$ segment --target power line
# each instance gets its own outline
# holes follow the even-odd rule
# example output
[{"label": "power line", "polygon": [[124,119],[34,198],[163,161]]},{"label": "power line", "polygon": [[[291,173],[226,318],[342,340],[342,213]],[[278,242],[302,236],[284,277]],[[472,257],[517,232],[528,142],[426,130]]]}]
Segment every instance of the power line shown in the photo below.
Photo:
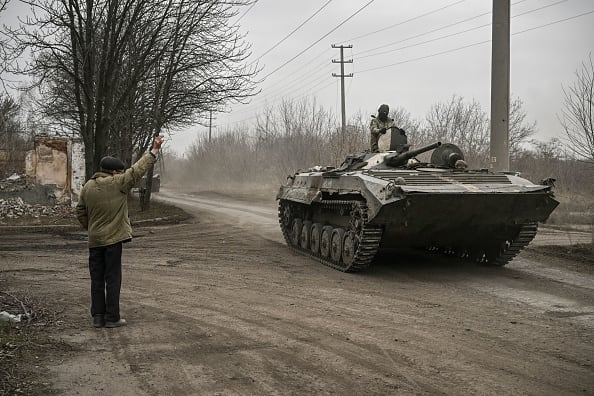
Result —
[{"label": "power line", "polygon": [[[480,45],[490,42],[490,40],[483,41],[444,51],[402,61],[387,65],[359,71],[358,73],[365,73],[398,65],[426,59]],[[312,95],[334,84],[333,81],[322,86],[322,83],[327,77],[324,75],[319,77],[307,84],[303,84],[303,79],[296,79],[293,83],[301,83],[300,88],[292,93],[303,91],[302,95],[297,96],[298,98],[308,95]],[[512,34],[515,35],[542,28],[594,13],[594,11],[590,11],[581,14],[555,21],[542,25],[520,31]],[[268,96],[262,99],[266,101],[270,100],[275,103],[275,99],[284,96],[287,90],[286,83],[278,95]],[[519,14],[513,17],[517,17],[564,2],[565,0]],[[253,111],[255,112],[259,106],[250,106],[250,108],[233,113],[240,113]],[[248,120],[255,118],[255,116],[235,122],[233,124]],[[322,64],[326,64],[327,60],[323,60]],[[517,4],[526,0],[519,1],[513,4]]]},{"label": "power line", "polygon": [[[275,96],[267,98],[267,99],[258,105],[249,109],[244,110],[236,113],[237,114],[247,113],[248,114],[257,111],[257,110],[270,104],[270,102],[277,102],[282,99],[287,97],[286,93],[282,93]],[[296,95],[302,92],[307,93],[311,93],[323,83],[329,80],[327,76],[323,76],[307,86],[297,89],[291,92],[291,95]]]},{"label": "power line", "polygon": [[[390,67],[412,62],[429,58],[457,51],[491,42],[491,39],[479,42],[448,50],[420,57],[410,59],[406,60],[383,66],[381,66],[364,70],[358,72],[358,74],[374,71]],[[594,13],[594,10],[587,12],[570,17],[555,21],[545,24],[513,33],[512,36],[535,30],[581,17],[587,15]]]},{"label": "power line", "polygon": [[396,41],[380,46],[363,51],[362,51],[356,55],[359,55],[371,52],[391,46],[404,42],[436,32],[442,30],[482,17],[491,14],[490,10],[489,12],[479,14],[473,17],[467,18],[460,21],[448,24],[441,27],[430,30],[425,32],[410,36],[400,40]]},{"label": "power line", "polygon": [[236,22],[237,24],[258,2],[258,0],[255,0],[251,6],[244,12]]},{"label": "power line", "polygon": [[[371,3],[376,0],[372,0],[366,4],[329,32],[304,50],[264,77],[263,79],[265,79],[282,68],[312,47],[351,19],[365,8],[371,4]],[[309,65],[313,61],[320,58],[326,51],[322,51],[320,54],[312,58],[312,59],[303,65],[305,66]],[[321,7],[318,11],[304,22],[301,26],[309,20],[324,8],[328,5],[329,1]],[[280,90],[286,90],[287,86],[286,80],[274,85],[283,84]],[[291,81],[298,82],[302,82],[302,78],[298,76]],[[303,73],[303,67],[300,68],[301,75],[308,72]],[[319,65],[321,66],[326,64],[326,61],[324,61]],[[262,54],[258,59],[259,59],[266,54]],[[275,47],[281,43],[277,43],[274,47]]]},{"label": "power line", "polygon": [[335,31],[347,22],[366,8],[376,0],[371,0],[342,22],[320,38],[313,43],[309,46],[287,61],[275,69],[264,77],[264,79],[268,78],[271,75],[277,72],[285,66],[313,47],[315,45]]},{"label": "power line", "polygon": [[[299,100],[309,96],[315,96],[315,94],[330,86],[335,84],[335,80],[328,83],[313,91],[308,90],[300,95],[295,96],[288,100],[287,99],[287,103],[293,103]],[[257,119],[260,115],[256,113],[250,117],[241,119],[236,121],[229,122],[225,125],[228,127],[232,125],[236,125],[244,123],[251,120]]]},{"label": "power line", "polygon": [[578,18],[579,17],[594,13],[594,10],[587,12],[575,16],[552,22],[546,24],[531,28],[520,31],[512,34],[512,36],[531,31],[541,28],[553,25],[559,23]]},{"label": "power line", "polygon": [[[452,24],[417,35],[409,37],[405,39],[390,44],[388,45],[392,45],[431,33],[474,19],[486,15],[490,14],[490,12],[487,12]],[[322,51],[320,54],[313,57],[301,67],[297,75],[294,75],[292,81],[301,81],[300,75],[304,75],[307,71],[304,72],[304,67],[308,65],[313,61],[321,57],[326,51]],[[453,3],[449,5],[412,18],[409,20],[414,20],[430,14],[435,13],[458,3]],[[286,80],[282,81],[273,85],[278,85],[282,84],[281,91],[286,87]],[[365,53],[385,47],[379,47],[373,49],[361,52],[359,55]],[[511,5],[516,5],[524,2],[529,0],[519,0]],[[324,61],[320,66],[324,65],[326,61]]]},{"label": "power line", "polygon": [[[492,25],[490,24],[492,23],[484,24],[480,26],[444,36],[407,46],[388,51],[367,55],[362,57],[357,55],[359,55],[371,52],[391,46],[420,37],[464,23],[491,14],[491,11],[484,13],[452,23],[443,26],[429,31],[418,34],[393,42],[377,47],[363,51],[356,55],[357,59],[362,59],[370,56],[386,54],[387,53],[413,47],[416,45],[420,45],[461,34]],[[562,0],[554,3],[531,10],[512,16],[512,19],[563,3],[568,0]],[[522,0],[511,5],[515,5],[527,0]]]},{"label": "power line", "polygon": [[249,104],[248,107],[237,111],[234,113],[242,113],[251,111],[255,107],[257,108],[262,103],[280,97],[285,96],[287,91],[291,90],[293,86],[299,84],[299,90],[307,89],[318,86],[321,80],[327,79],[327,74],[333,66],[328,61],[326,58],[321,66],[324,68],[316,70],[318,74],[306,73],[306,77],[302,78],[297,78],[277,89],[272,89],[265,93],[265,95],[258,100]]},{"label": "power line", "polygon": [[[246,108],[233,112],[236,113],[246,113],[268,100],[273,100],[278,97],[281,97],[296,84],[300,84],[300,89],[309,89],[311,85],[315,86],[319,86],[319,80],[326,78],[325,74],[328,67],[328,60],[324,59],[322,61],[317,63],[311,68],[307,68],[302,67],[300,71],[296,75],[292,75],[291,79],[282,81],[277,84],[275,84],[267,90],[263,91],[263,95],[258,96],[261,97],[253,102]],[[310,83],[306,80],[311,80],[314,75],[310,72],[313,70],[319,75],[315,80]],[[313,60],[320,58],[319,54],[304,65],[305,66],[311,64]],[[278,89],[273,88],[278,85]],[[323,51],[322,54],[327,51]],[[352,85],[352,82],[348,85]]]},{"label": "power line", "polygon": [[511,19],[515,18],[541,10],[547,8],[558,5],[562,3],[569,1],[567,0],[563,0],[553,3],[540,7],[536,8],[532,10],[526,11],[522,13],[512,16]]},{"label": "power line", "polygon": [[[304,67],[310,64],[324,54],[327,51],[323,51],[318,55],[317,55],[307,62],[298,70],[297,74],[293,75],[291,81],[302,82],[302,75],[307,75],[308,71]],[[422,14],[410,19],[411,20],[419,19],[423,17],[437,12],[461,2],[461,1],[433,10],[429,12]],[[451,26],[455,25],[456,24],[451,24],[438,29],[433,29],[432,31],[420,34],[415,36],[409,37],[407,39],[398,41],[389,45],[393,45],[413,38],[422,36],[445,28]],[[284,90],[288,81],[284,80],[281,82],[273,84],[275,85],[282,86],[278,89]],[[491,14],[488,12],[468,19],[457,22],[458,23],[462,23],[470,20],[475,19],[481,16]],[[529,0],[519,0],[511,5],[516,5],[524,2]],[[369,50],[359,53],[359,55],[365,53],[378,49],[379,48],[374,48],[376,49]],[[319,66],[324,65],[326,61],[323,61]],[[365,35],[372,34],[369,33]]]},{"label": "power line", "polygon": [[261,55],[253,62],[255,62],[262,58],[281,44],[295,33],[302,27],[319,13],[330,4],[333,0],[329,0],[313,14],[309,17],[292,31],[282,39]]},{"label": "power line", "polygon": [[[334,80],[324,85],[320,85],[325,81],[327,81],[327,75],[323,75],[307,86],[304,86],[297,90],[292,93],[294,93],[303,91],[303,93],[292,97],[293,98],[287,101],[291,102],[291,103],[298,99],[303,97],[310,96],[334,84]],[[235,124],[251,120],[257,117],[257,113],[255,115],[232,122],[227,123],[229,124]],[[254,114],[260,106],[256,106],[256,109],[252,109],[252,108],[235,112],[233,114],[239,114],[247,112]],[[278,101],[273,99],[280,99],[286,96],[283,93],[267,99],[271,99],[272,103]],[[264,105],[268,104],[268,100],[265,100],[263,104]]]},{"label": "power line", "polygon": [[[282,85],[278,91],[286,92],[288,87],[297,83],[303,84],[303,78],[299,76],[302,75],[307,75],[308,77],[312,74],[310,72],[308,75],[308,71],[303,68],[308,65],[315,60],[320,58],[326,51],[322,51],[321,54],[314,57],[303,66],[300,70],[300,74],[296,76],[291,80],[289,80],[290,84],[287,84],[286,80],[282,80]],[[372,2],[369,2],[346,20],[336,27],[330,32],[327,35],[331,33],[343,24],[347,22],[351,18],[368,6]],[[327,65],[327,59],[317,64],[316,71],[318,72],[321,70],[318,68]],[[324,8],[329,4],[330,0],[319,9],[319,10],[306,20],[306,22],[312,18]],[[260,101],[264,101],[270,97],[265,95]],[[323,39],[324,37],[322,38],[312,45],[312,46]],[[248,109],[244,110],[240,110],[240,112],[248,111]],[[266,54],[262,54],[258,59],[259,59]],[[271,92],[275,92],[278,90],[274,90]],[[278,43],[274,46],[276,46],[281,43]],[[271,73],[264,78],[268,77]],[[301,26],[306,23],[304,23],[299,26]],[[273,85],[279,85],[280,83]],[[308,49],[312,47],[310,46]]]},{"label": "power line", "polygon": [[[283,76],[281,80],[275,83],[271,83],[267,86],[269,90],[267,95],[271,92],[284,92],[291,86],[298,84],[303,84],[304,79],[308,79],[312,77],[312,72],[321,75],[323,70],[321,69],[326,69],[331,66],[327,63],[330,61],[330,55],[323,57],[329,50],[324,50],[305,63],[300,66],[296,72],[287,76],[289,77]],[[313,66],[307,68],[313,61],[318,60]],[[259,97],[263,97],[262,93]]]},{"label": "power line", "polygon": [[[289,81],[301,81],[301,78],[298,76],[305,74],[303,67],[309,65],[313,61],[321,57],[326,51],[322,51],[320,54],[313,57],[307,62],[301,68],[296,76],[293,76],[293,79]],[[465,0],[462,0],[457,2],[441,8],[422,14],[410,19],[411,20],[419,19],[427,15],[440,11]],[[283,79],[284,80],[280,82],[273,85],[278,85],[282,84],[281,90],[285,89],[287,81]],[[513,4],[518,4],[528,0],[521,0]],[[325,64],[325,60],[320,66]],[[265,77],[265,78],[272,74],[271,73]],[[364,53],[368,51],[362,52]],[[315,45],[316,43],[312,44]]]},{"label": "power line", "polygon": [[424,17],[444,10],[448,8],[466,1],[467,0],[460,0],[450,4],[434,10],[428,12],[395,24],[386,27],[369,33],[367,33],[345,41],[353,41],[390,29]]},{"label": "power line", "polygon": [[387,65],[363,70],[357,73],[360,74],[368,72],[382,69],[394,66],[412,62],[429,58],[449,53],[476,46],[490,42],[491,39],[480,42],[471,44],[453,49],[448,50],[416,58],[413,58]]},{"label": "power line", "polygon": [[[435,53],[420,57],[413,58],[387,65],[358,71],[358,74],[365,73],[404,64],[422,60],[450,53],[485,44],[492,41],[489,39],[459,47]],[[558,20],[534,27],[526,29],[513,33],[512,36],[543,28],[575,19],[594,13],[594,10]],[[334,84],[334,80],[324,85],[319,84],[327,77],[322,76],[319,83],[314,84],[313,88],[308,87],[303,94],[295,97],[291,102],[300,98],[310,95],[310,96]],[[257,117],[257,115],[231,123],[228,124],[236,124],[242,122],[248,121]]]},{"label": "power line", "polygon": [[404,49],[411,48],[421,45],[441,40],[466,33],[486,27],[491,26],[491,23],[487,23],[479,26],[450,34],[432,39],[401,47],[373,54],[366,55],[361,57],[357,57],[358,60],[370,57],[373,57],[399,51]]},{"label": "power line", "polygon": [[[413,21],[432,14],[436,13],[465,1],[466,0],[461,0],[456,2],[420,15],[409,19],[386,27],[354,38],[345,41],[352,41],[380,32],[391,29],[391,28],[405,24],[411,21]],[[487,12],[471,18],[467,19],[466,21],[478,18],[478,17],[490,14],[492,12]],[[529,0],[520,0],[512,4],[512,6],[522,3]],[[407,39],[417,37],[413,36]],[[460,23],[464,22],[464,21],[460,21]],[[428,33],[424,33],[423,35]]]}]

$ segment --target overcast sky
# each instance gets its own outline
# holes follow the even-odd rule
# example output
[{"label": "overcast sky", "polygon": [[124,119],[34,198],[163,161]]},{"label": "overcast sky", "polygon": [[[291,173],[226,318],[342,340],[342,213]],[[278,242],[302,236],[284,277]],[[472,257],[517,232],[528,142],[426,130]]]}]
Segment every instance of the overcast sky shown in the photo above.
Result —
[{"label": "overcast sky", "polygon": [[[374,114],[381,103],[406,108],[414,117],[423,118],[432,104],[450,99],[454,93],[468,100],[477,99],[486,112],[490,113],[491,25],[492,2],[487,0],[374,0],[299,0],[259,0],[251,9],[240,12],[240,24],[252,46],[254,59],[258,59],[263,68],[260,77],[269,75],[261,87],[263,92],[248,105],[233,105],[228,114],[216,114],[216,130],[222,130],[237,123],[250,122],[264,108],[285,98],[315,97],[318,103],[340,115],[340,79],[332,77],[332,73],[340,73],[339,64],[332,64],[331,59],[339,59],[339,50],[331,48],[332,44],[352,45],[353,49],[345,49],[345,59],[353,59],[353,64],[345,64],[345,73],[353,73],[354,77],[346,79],[346,105],[347,117],[359,111],[367,115]],[[561,111],[563,95],[562,87],[572,83],[576,70],[594,49],[594,0],[511,0],[511,93],[523,100],[529,120],[537,122],[539,140],[546,140],[563,134],[556,116]],[[172,145],[181,152],[196,135],[208,133],[205,127],[197,127],[175,135]],[[315,13],[313,18],[282,43],[262,57],[260,57]],[[294,60],[290,60],[320,39],[320,41]],[[349,20],[326,37],[322,38],[351,16]]]},{"label": "overcast sky", "polygon": [[[490,113],[491,0],[258,0],[253,6],[242,9],[236,18],[252,47],[252,60],[258,60],[262,69],[259,78],[266,77],[260,87],[263,91],[248,104],[230,106],[227,113],[216,113],[215,132],[253,121],[258,113],[284,99],[315,98],[320,105],[340,116],[340,79],[332,77],[332,73],[340,73],[340,65],[330,62],[340,56],[340,50],[331,48],[332,44],[352,45],[352,49],[345,49],[345,59],[352,59],[354,63],[345,65],[345,74],[353,73],[353,77],[346,79],[346,118],[360,111],[367,116],[374,114],[381,103],[403,107],[416,118],[424,118],[431,105],[449,100],[454,94],[464,97],[467,101],[478,100],[486,112]],[[562,108],[563,88],[573,83],[575,72],[594,50],[594,0],[511,0],[511,94],[523,100],[529,121],[536,121],[540,141],[563,136],[557,117]],[[181,154],[198,136],[208,134],[207,127],[196,126],[184,131],[176,131],[169,145]],[[2,18],[10,21],[20,12],[11,8]],[[305,24],[279,44],[287,36],[307,20]]]}]

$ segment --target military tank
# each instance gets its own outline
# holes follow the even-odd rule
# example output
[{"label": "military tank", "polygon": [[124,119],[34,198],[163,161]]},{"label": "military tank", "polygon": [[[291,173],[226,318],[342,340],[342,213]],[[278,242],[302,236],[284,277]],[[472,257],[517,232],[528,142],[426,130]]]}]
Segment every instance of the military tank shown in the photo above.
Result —
[{"label": "military tank", "polygon": [[[291,175],[277,193],[280,228],[287,244],[293,249],[316,259],[328,266],[344,272],[357,272],[369,267],[380,249],[419,248],[455,255],[489,265],[503,266],[519,253],[536,235],[538,222],[545,222],[558,203],[553,194],[553,179],[547,179],[536,185],[513,172],[493,172],[486,169],[468,170],[462,152],[455,144],[437,142],[411,151],[406,143],[396,146],[395,150],[377,153],[369,152],[349,155],[340,167],[316,167]],[[416,157],[433,149],[430,162],[421,162]]]}]

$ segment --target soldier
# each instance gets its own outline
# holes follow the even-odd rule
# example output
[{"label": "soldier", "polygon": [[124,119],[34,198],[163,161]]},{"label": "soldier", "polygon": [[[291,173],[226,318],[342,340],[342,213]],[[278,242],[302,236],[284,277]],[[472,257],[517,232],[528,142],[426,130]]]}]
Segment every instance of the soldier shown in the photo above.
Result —
[{"label": "soldier", "polygon": [[[371,136],[370,140],[371,152],[379,152],[379,148],[378,144],[380,137],[386,133],[390,129],[394,126],[394,120],[388,117],[389,110],[389,106],[387,104],[383,104],[379,107],[377,116],[372,115],[372,119],[370,125],[370,132]],[[390,144],[388,141],[388,146]]]}]

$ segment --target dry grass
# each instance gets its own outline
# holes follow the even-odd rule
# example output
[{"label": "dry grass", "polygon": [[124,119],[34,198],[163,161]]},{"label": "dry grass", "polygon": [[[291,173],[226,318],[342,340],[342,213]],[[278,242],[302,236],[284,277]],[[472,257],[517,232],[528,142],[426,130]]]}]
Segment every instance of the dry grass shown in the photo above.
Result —
[{"label": "dry grass", "polygon": [[[23,318],[19,323],[12,323],[0,321],[0,395],[46,395],[51,393],[50,383],[40,382],[39,366],[45,357],[56,352],[56,348],[62,349],[63,345],[48,339],[45,335],[47,329],[58,326],[60,313],[49,310],[43,303],[34,300],[25,295],[20,295],[10,292],[0,292],[0,308],[14,315],[28,313],[28,319]],[[0,272],[0,282],[5,281]]]}]

